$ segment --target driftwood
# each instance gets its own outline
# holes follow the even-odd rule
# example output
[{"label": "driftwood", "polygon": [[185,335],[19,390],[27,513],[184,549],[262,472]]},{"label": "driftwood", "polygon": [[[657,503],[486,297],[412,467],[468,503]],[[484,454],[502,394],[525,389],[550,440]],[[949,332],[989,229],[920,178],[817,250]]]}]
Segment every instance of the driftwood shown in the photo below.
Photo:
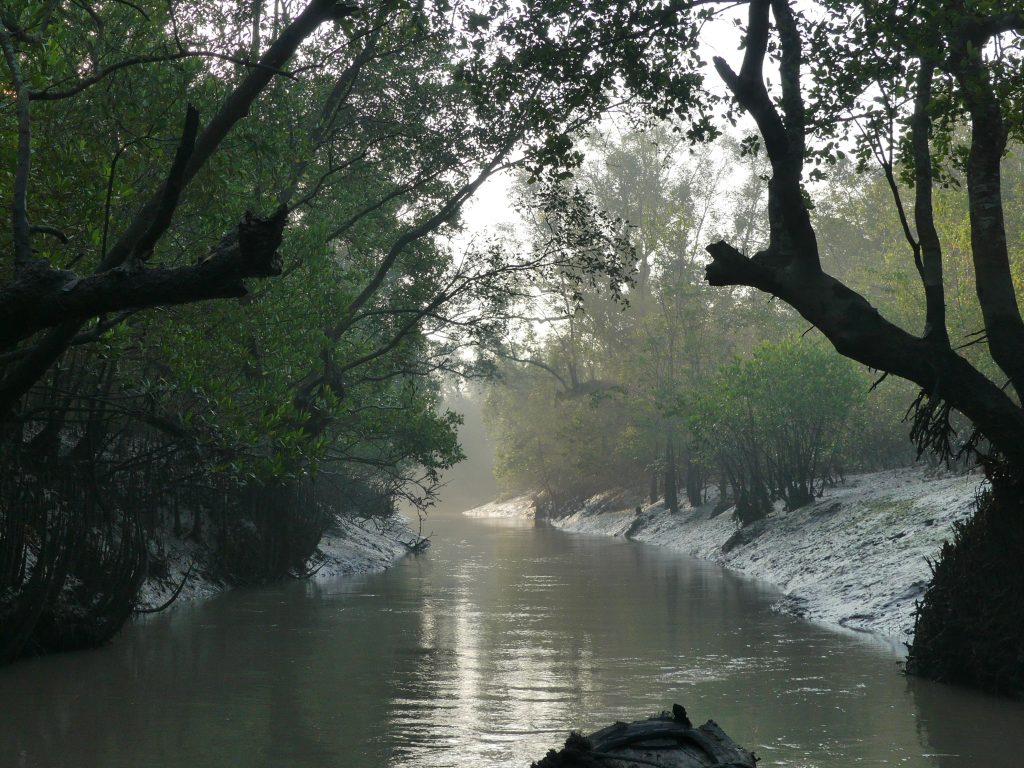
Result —
[{"label": "driftwood", "polygon": [[683,707],[675,704],[671,713],[666,712],[650,719],[628,723],[619,722],[586,736],[572,732],[561,751],[552,750],[540,761],[533,764],[531,768],[635,768],[640,765],[659,768],[755,768],[757,757],[737,745],[712,721],[694,728]]}]

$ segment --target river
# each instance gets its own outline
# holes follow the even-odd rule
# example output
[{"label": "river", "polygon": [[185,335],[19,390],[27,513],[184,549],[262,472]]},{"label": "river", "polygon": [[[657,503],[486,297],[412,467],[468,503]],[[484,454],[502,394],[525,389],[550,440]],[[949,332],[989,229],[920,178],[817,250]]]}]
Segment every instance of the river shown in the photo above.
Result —
[{"label": "river", "polygon": [[520,521],[482,521],[440,516],[431,522],[435,544],[427,555],[405,560],[383,574],[231,592],[137,622],[102,650],[28,660],[0,670],[0,766],[35,768],[203,768],[207,767],[404,768],[527,766],[572,727],[587,729],[683,703],[696,721],[713,718],[768,766],[917,766],[1019,768],[1024,752],[1024,705],[906,678],[898,672],[898,652],[879,641],[814,625],[771,611],[777,592],[711,564],[639,544],[574,535]]}]

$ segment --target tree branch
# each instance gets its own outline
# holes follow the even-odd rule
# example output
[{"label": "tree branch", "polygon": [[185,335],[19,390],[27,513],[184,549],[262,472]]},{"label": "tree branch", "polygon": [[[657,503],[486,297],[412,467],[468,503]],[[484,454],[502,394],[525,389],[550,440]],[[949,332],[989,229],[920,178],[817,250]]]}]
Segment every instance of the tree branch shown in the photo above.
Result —
[{"label": "tree branch", "polygon": [[[101,319],[93,328],[79,333],[67,344],[68,348],[92,343],[99,340],[110,330],[121,324],[139,311],[137,308],[119,313],[115,317]],[[27,357],[34,352],[35,347],[27,347],[0,354],[0,366],[4,366]]]},{"label": "tree branch", "polygon": [[77,325],[67,342],[72,340],[81,324],[90,317],[134,309],[246,295],[243,279],[274,276],[281,272],[278,251],[288,213],[282,208],[266,220],[249,215],[203,259],[197,265],[169,269],[113,270],[80,279],[72,273],[39,267],[27,270],[23,276],[0,289],[0,347],[7,347],[45,328],[57,327],[69,321]]},{"label": "tree branch", "polygon": [[[43,267],[25,270],[25,274],[0,290],[0,348],[7,348],[41,329],[54,328],[0,383],[0,418],[9,413],[15,403],[63,352],[89,317],[126,309],[245,295],[244,278],[278,275],[281,267],[276,252],[287,216],[284,206],[266,222],[250,216],[206,259],[194,267],[135,271],[115,270],[144,243],[158,240],[167,227],[160,222],[166,219],[169,199],[174,201],[234,127],[244,117],[275,74],[289,60],[304,40],[325,22],[352,16],[358,9],[342,0],[311,0],[302,12],[285,28],[239,85],[229,94],[205,130],[196,139],[181,170],[173,166],[166,182],[157,190],[102,259],[97,275],[80,281],[74,274]],[[258,231],[269,226],[273,236],[258,237]],[[186,141],[179,145],[179,156],[185,151]]]},{"label": "tree branch", "polygon": [[713,57],[714,66],[742,108],[753,117],[764,140],[766,149],[772,162],[784,161],[788,153],[788,140],[785,127],[768,94],[763,78],[763,64],[767,51],[769,36],[769,15],[771,0],[752,0],[750,4],[744,56],[738,76],[722,57]]},{"label": "tree branch", "polygon": [[57,239],[63,244],[68,244],[71,240],[66,233],[55,227],[47,225],[31,225],[29,229],[31,234],[44,234],[49,235]]},{"label": "tree branch", "polygon": [[[922,275],[930,292],[929,334],[919,339],[884,319],[868,301],[835,278],[818,269],[792,269],[793,258],[779,258],[779,246],[795,246],[798,257],[817,259],[817,250],[807,212],[800,195],[799,170],[786,164],[793,159],[789,137],[780,130],[781,122],[764,89],[761,68],[766,49],[767,20],[764,2],[752,2],[743,70],[737,77],[720,58],[714,62],[742,107],[756,119],[775,172],[769,190],[772,245],[750,259],[725,242],[710,244],[706,278],[711,285],[751,287],[779,297],[820,330],[840,353],[877,370],[894,374],[919,384],[930,399],[946,403],[966,415],[1002,454],[1017,464],[1024,463],[1024,444],[1018,439],[1024,428],[1024,410],[1005,392],[945,344],[935,344],[945,333],[942,298],[941,254],[930,213],[931,161],[928,143],[928,115],[932,70],[926,61],[919,74],[912,136],[918,174],[919,237],[928,242],[927,266],[922,245]],[[1024,385],[1024,333],[1009,277],[999,182],[999,161],[1006,142],[1000,107],[982,63],[980,50],[964,44],[962,61],[966,63],[958,74],[972,118],[972,143],[968,174],[974,256],[979,293],[989,334],[1002,333],[1003,345],[990,341],[994,359],[1013,377],[1019,373]],[[791,243],[778,241],[778,223],[786,223]],[[777,14],[784,47],[794,43],[786,40],[784,13]]]},{"label": "tree branch", "polygon": [[1024,413],[1007,394],[960,356],[950,350],[938,351],[930,340],[915,337],[884,319],[867,300],[825,272],[812,273],[791,270],[746,257],[724,241],[707,247],[713,261],[706,267],[706,278],[712,286],[748,286],[776,296],[791,306],[823,333],[841,354],[875,369],[888,372],[917,383],[934,399],[942,399],[971,419],[998,450],[1016,462],[1024,462],[1024,444],[1018,438],[1024,428]]},{"label": "tree branch", "polygon": [[[352,61],[335,79],[335,83],[320,109],[317,121],[309,132],[311,145],[316,151],[325,144],[332,126],[336,120],[341,108],[347,101],[358,79],[360,73],[376,54],[380,36],[386,25],[386,8],[381,8],[380,17],[365,35],[362,47]],[[293,199],[298,190],[304,173],[311,163],[312,159],[308,157],[294,161],[292,172],[292,180],[288,187],[279,194],[278,200],[293,208],[299,205]]]},{"label": "tree branch", "polygon": [[170,226],[184,185],[184,173],[194,150],[199,124],[199,113],[190,103],[186,110],[186,115],[182,135],[175,156],[162,190],[162,195],[148,229],[143,234],[133,248],[133,258],[142,262],[148,258],[157,242]]},{"label": "tree branch", "polygon": [[[762,258],[797,264],[813,271],[820,271],[820,259],[816,239],[804,199],[801,181],[805,133],[802,98],[800,94],[800,38],[791,10],[785,0],[751,0],[743,63],[738,76],[720,56],[713,59],[716,69],[740,105],[756,122],[772,166],[772,178],[769,183],[769,209],[770,243]],[[774,7],[782,45],[783,106],[787,113],[787,122],[783,121],[768,92],[763,78],[763,64],[767,51],[769,35],[769,10]]]},{"label": "tree branch", "polygon": [[929,144],[931,125],[929,114],[934,64],[927,60],[922,60],[918,74],[913,113],[911,120],[911,137],[915,170],[915,206],[914,213],[920,248],[920,274],[924,287],[926,303],[926,320],[924,336],[947,350],[950,345],[946,322],[941,243],[935,226],[932,201],[932,161]]},{"label": "tree branch", "polygon": [[468,198],[472,196],[484,181],[491,176],[501,163],[509,147],[503,147],[472,181],[465,184],[459,189],[433,214],[398,237],[386,253],[374,275],[368,283],[347,307],[340,321],[326,333],[328,337],[336,342],[350,326],[357,313],[377,292],[400,255],[408,246],[431,233],[451,218]]},{"label": "tree branch", "polygon": [[62,90],[56,91],[47,89],[29,91],[27,95],[31,101],[54,101],[66,99],[75,96],[119,71],[135,66],[172,62],[192,58],[211,58],[225,61],[241,66],[266,70],[273,75],[292,78],[293,74],[285,70],[269,67],[260,61],[251,61],[234,56],[206,50],[184,50],[171,53],[133,57],[112,64]]},{"label": "tree branch", "polygon": [[515,362],[531,365],[540,368],[548,373],[558,381],[566,392],[572,389],[562,376],[552,367],[540,361],[530,358],[521,358],[511,354],[496,349],[493,353],[502,358]]},{"label": "tree branch", "polygon": [[967,180],[972,251],[976,280],[976,288],[993,359],[1009,378],[1019,398],[1024,396],[1024,325],[1017,300],[1010,267],[1001,190],[1000,167],[1008,136],[999,99],[994,88],[980,48],[969,40],[958,40],[959,50],[954,63],[954,72],[971,119],[971,140],[967,168]]},{"label": "tree branch", "polygon": [[1010,12],[987,17],[980,22],[979,30],[985,39],[1009,32],[1015,32],[1024,34],[1024,13],[1016,12]]},{"label": "tree branch", "polygon": [[780,69],[783,113],[785,118],[784,123],[789,144],[789,162],[802,164],[805,146],[805,115],[803,99],[800,87],[800,69],[802,60],[801,41],[795,18],[787,0],[772,0],[772,10],[779,34],[781,49]]},{"label": "tree branch", "polygon": [[[180,183],[183,190],[218,147],[236,123],[248,115],[252,105],[272,78],[273,72],[279,70],[291,57],[302,42],[324,22],[343,18],[355,12],[355,8],[339,0],[312,0],[290,26],[285,28],[260,59],[261,66],[252,70],[224,101],[218,111],[196,141],[189,160],[180,176]],[[163,202],[165,189],[161,187],[147,203],[107,254],[101,265],[102,271],[122,264],[132,252],[157,215]]]}]

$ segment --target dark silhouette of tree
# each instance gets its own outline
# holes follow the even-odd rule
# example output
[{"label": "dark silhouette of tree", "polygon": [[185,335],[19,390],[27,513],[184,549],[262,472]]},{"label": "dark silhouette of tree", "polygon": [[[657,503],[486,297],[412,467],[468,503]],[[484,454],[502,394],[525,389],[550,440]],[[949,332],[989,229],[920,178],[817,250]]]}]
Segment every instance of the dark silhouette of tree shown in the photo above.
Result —
[{"label": "dark silhouette of tree", "polygon": [[[771,240],[766,248],[749,256],[723,240],[709,246],[708,282],[720,286],[748,286],[781,298],[826,335],[839,352],[884,373],[898,375],[922,387],[913,407],[912,436],[921,448],[948,457],[988,442],[981,459],[993,483],[993,496],[980,506],[975,524],[960,533],[955,547],[945,549],[936,570],[936,582],[921,604],[910,668],[929,676],[978,684],[993,690],[1017,691],[1024,681],[1024,662],[1007,649],[1008,637],[1020,636],[1024,581],[1019,568],[1024,510],[1024,329],[1013,280],[1003,207],[1000,167],[1010,136],[1019,136],[1024,125],[1019,108],[1024,84],[1021,50],[1024,15],[1014,4],[825,2],[826,21],[813,24],[785,0],[751,0],[742,65],[736,72],[722,57],[713,63],[740,108],[754,119],[771,165],[768,212]],[[803,177],[821,175],[817,164],[834,157],[842,125],[864,126],[859,152],[880,162],[893,195],[893,211],[899,219],[923,289],[925,325],[919,336],[889,322],[862,296],[823,270]],[[984,326],[980,336],[1007,383],[989,378],[952,346],[947,328],[942,243],[934,221],[933,186],[950,181],[949,171],[959,162],[966,179],[974,273]],[[957,446],[950,415],[955,408],[972,422],[976,432]],[[963,119],[971,124],[965,147],[960,147],[952,130]],[[769,90],[765,65],[777,60],[778,91]],[[901,197],[901,180],[914,187],[913,210]],[[946,577],[949,569],[971,577],[966,582]],[[900,180],[898,161],[907,172]]]}]

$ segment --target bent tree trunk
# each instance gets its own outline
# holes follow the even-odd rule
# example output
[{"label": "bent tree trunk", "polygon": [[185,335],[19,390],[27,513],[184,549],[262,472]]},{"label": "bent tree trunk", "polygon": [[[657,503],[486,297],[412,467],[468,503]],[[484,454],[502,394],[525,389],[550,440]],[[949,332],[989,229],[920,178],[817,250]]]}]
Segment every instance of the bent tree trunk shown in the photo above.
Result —
[{"label": "bent tree trunk", "polygon": [[43,337],[31,346],[15,350],[16,361],[8,365],[0,380],[0,420],[5,419],[20,399],[73,344],[87,322],[113,312],[244,296],[244,279],[274,277],[282,271],[277,251],[289,211],[285,205],[265,221],[247,214],[242,222],[194,265],[166,269],[147,266],[154,249],[169,230],[183,192],[259,98],[301,45],[325,23],[342,21],[357,9],[339,0],[312,0],[285,26],[256,63],[225,98],[204,129],[200,130],[198,111],[189,105],[176,154],[162,184],[152,193],[107,252],[103,254],[93,275],[79,275],[34,257],[30,237],[34,229],[29,220],[26,202],[31,154],[30,103],[73,96],[88,86],[90,77],[68,92],[30,91],[21,80],[17,58],[12,50],[5,51],[15,82],[19,134],[15,199],[12,207],[14,250],[14,278],[0,286],[0,351],[8,351],[39,333]]},{"label": "bent tree trunk", "polygon": [[[823,270],[801,179],[805,160],[806,114],[800,79],[803,45],[800,28],[787,0],[752,0],[743,63],[738,74],[720,57],[714,65],[741,108],[754,118],[772,166],[768,207],[770,238],[766,249],[748,257],[723,240],[708,246],[707,282],[717,286],[748,286],[781,298],[821,331],[840,353],[882,372],[905,378],[921,386],[922,396],[915,402],[912,435],[921,450],[931,449],[946,457],[955,452],[949,420],[952,408],[969,418],[978,432],[966,445],[976,445],[976,437],[986,438],[994,451],[983,463],[992,482],[992,499],[982,505],[976,520],[943,550],[931,591],[923,603],[911,669],[938,679],[953,679],[995,690],[1007,689],[1000,681],[1024,680],[1024,659],[1017,650],[1024,579],[1019,568],[1004,572],[995,562],[1024,560],[1024,411],[1003,387],[989,379],[951,347],[946,330],[940,247],[932,216],[931,85],[939,75],[959,86],[953,93],[973,122],[967,172],[971,235],[978,292],[990,354],[1019,396],[1024,388],[1024,330],[1010,273],[998,167],[1008,139],[1003,116],[1012,105],[1001,102],[982,52],[992,37],[1006,31],[1024,29],[1024,14],[981,17],[966,10],[951,10],[946,18],[928,21],[928,31],[949,55],[939,63],[931,60],[934,48],[919,37],[895,38],[913,64],[906,71],[914,101],[909,126],[915,176],[915,235],[903,210],[890,166],[884,166],[924,290],[927,320],[923,336],[916,336],[889,322],[863,297]],[[773,16],[778,39],[781,98],[777,102],[767,89],[763,72]],[[990,635],[984,654],[966,670],[961,658],[974,650],[966,640],[976,633],[1004,634],[1011,629],[1015,644]],[[993,596],[1008,590],[1012,598],[997,601]]]}]

